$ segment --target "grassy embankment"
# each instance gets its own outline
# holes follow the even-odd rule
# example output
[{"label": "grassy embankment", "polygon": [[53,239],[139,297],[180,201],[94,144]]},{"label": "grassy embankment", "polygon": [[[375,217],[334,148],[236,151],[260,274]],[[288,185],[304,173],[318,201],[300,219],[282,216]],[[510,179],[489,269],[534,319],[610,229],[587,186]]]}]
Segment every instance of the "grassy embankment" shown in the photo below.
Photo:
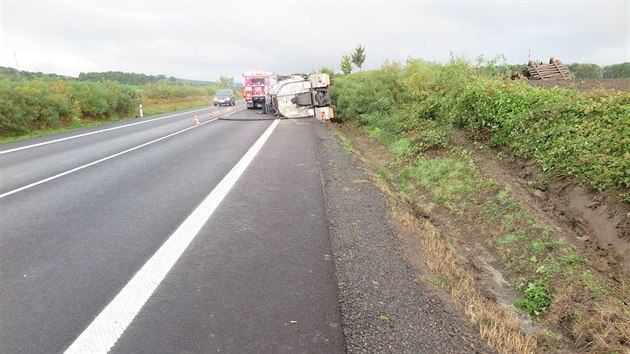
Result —
[{"label": "grassy embankment", "polygon": [[[345,124],[361,131],[388,147],[396,159],[376,174],[384,183],[379,183],[388,194],[398,196],[425,215],[438,209],[451,215],[455,224],[466,225],[471,242],[483,245],[500,263],[511,286],[523,295],[512,304],[546,328],[536,339],[540,348],[532,349],[534,337],[517,333],[519,327],[510,310],[487,301],[474,283],[472,274],[462,267],[446,241],[431,227],[403,212],[393,213],[397,220],[423,231],[424,243],[432,257],[427,260],[428,265],[449,288],[453,297],[480,328],[481,334],[495,347],[504,352],[523,352],[556,346],[600,352],[628,352],[630,331],[629,285],[627,275],[615,280],[598,271],[590,259],[564,235],[543,227],[535,215],[529,215],[526,206],[520,204],[513,191],[499,183],[477,165],[471,150],[453,143],[454,134],[462,131],[515,157],[531,157],[551,177],[565,176],[603,191],[615,191],[625,201],[630,200],[630,94],[590,95],[567,89],[538,89],[523,82],[501,79],[494,64],[474,67],[464,61],[455,61],[443,66],[412,59],[406,65],[386,64],[381,69],[335,78],[333,99],[338,115]],[[529,184],[546,183],[543,179]]]},{"label": "grassy embankment", "polygon": [[156,114],[212,104],[212,98],[218,87],[205,85],[175,84],[164,82],[139,86],[122,85],[115,82],[92,82],[78,81],[59,78],[39,78],[28,80],[0,80],[0,143],[14,141],[71,130],[105,124],[139,116],[138,105],[142,101],[145,115]]}]

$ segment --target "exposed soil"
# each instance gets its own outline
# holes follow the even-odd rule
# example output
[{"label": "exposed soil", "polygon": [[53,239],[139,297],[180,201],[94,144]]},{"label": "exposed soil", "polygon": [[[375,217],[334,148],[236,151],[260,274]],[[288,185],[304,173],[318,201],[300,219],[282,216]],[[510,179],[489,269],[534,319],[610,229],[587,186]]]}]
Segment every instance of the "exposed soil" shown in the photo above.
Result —
[{"label": "exposed soil", "polygon": [[[630,271],[630,213],[630,205],[620,201],[615,193],[601,193],[580,185],[573,180],[545,175],[532,161],[526,159],[512,160],[497,158],[498,150],[484,146],[461,132],[453,137],[453,145],[470,149],[479,168],[499,184],[512,191],[518,202],[539,225],[565,237],[574,246],[590,261],[598,272],[619,283],[628,282]],[[416,206],[414,213],[420,219],[427,219],[447,240],[464,266],[472,271],[485,296],[508,308],[520,319],[522,330],[532,334],[540,333],[538,328],[511,306],[512,302],[520,295],[511,287],[506,279],[510,276],[480,239],[474,236],[477,231],[474,225],[464,225],[445,209],[432,205],[431,201],[419,200],[409,203]],[[350,138],[367,164],[375,171],[384,170],[391,166],[394,158],[387,148],[353,128],[343,125],[333,126]],[[407,256],[418,269],[426,268],[425,250],[412,235],[405,236],[404,228],[396,227],[404,240]],[[428,151],[429,158],[442,155],[443,151]],[[432,273],[426,269],[418,272],[426,277]],[[614,80],[624,82],[630,89],[630,79]],[[558,339],[558,347],[564,347],[564,339]],[[557,327],[559,333],[569,334]],[[551,327],[563,325],[556,323]],[[568,293],[562,296],[574,296]],[[416,207],[423,204],[427,207]]]},{"label": "exposed soil", "polygon": [[[530,159],[520,159],[515,161],[495,159],[497,150],[489,148],[482,148],[473,142],[472,138],[459,133],[454,139],[457,145],[465,147],[474,152],[477,164],[501,184],[510,186],[521,205],[529,209],[529,214],[543,225],[564,235],[583,251],[592,260],[598,265],[598,270],[606,273],[612,278],[621,279],[621,273],[630,273],[630,219],[626,216],[630,211],[630,205],[619,200],[615,193],[601,193],[583,186],[573,180],[565,178],[550,178]],[[532,181],[534,188],[522,186]],[[540,184],[541,180],[549,180]]]},{"label": "exposed soil", "polygon": [[575,88],[581,91],[587,91],[600,89],[607,90],[612,90],[626,92],[630,92],[630,78],[617,78],[613,79],[586,79],[564,80],[528,80],[528,83],[534,86],[544,88],[562,87],[567,88]]}]

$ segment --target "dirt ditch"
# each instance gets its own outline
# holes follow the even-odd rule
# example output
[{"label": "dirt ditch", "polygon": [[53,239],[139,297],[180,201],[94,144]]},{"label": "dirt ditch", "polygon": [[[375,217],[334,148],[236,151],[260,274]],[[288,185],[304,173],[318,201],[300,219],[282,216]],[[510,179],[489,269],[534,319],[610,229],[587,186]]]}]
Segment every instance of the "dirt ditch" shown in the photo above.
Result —
[{"label": "dirt ditch", "polygon": [[621,273],[630,274],[630,220],[627,216],[630,211],[630,205],[620,201],[616,193],[602,193],[579,184],[575,181],[567,178],[554,178],[547,175],[530,159],[497,159],[497,150],[485,147],[462,133],[454,136],[455,145],[462,146],[474,152],[477,164],[503,185],[509,185],[520,202],[530,210],[534,218],[566,235],[591,259],[596,261],[598,270],[605,272],[612,278],[621,279]]},{"label": "dirt ditch", "polygon": [[[446,278],[444,288],[474,323],[480,323],[481,336],[500,352],[522,352],[543,350],[611,352],[630,348],[627,317],[615,316],[614,305],[601,304],[590,319],[577,318],[580,314],[594,311],[592,307],[596,296],[584,289],[567,288],[558,294],[551,309],[543,318],[534,320],[516,309],[512,303],[523,294],[515,288],[519,274],[505,267],[505,258],[482,236],[487,229],[466,221],[477,216],[469,214],[467,219],[431,202],[430,198],[413,190],[405,192],[397,191],[393,183],[376,182],[392,198],[392,214],[398,215],[398,231],[406,246],[405,252],[427,282],[440,283],[440,277]],[[598,193],[567,178],[555,178],[544,173],[531,160],[506,158],[505,154],[459,132],[452,137],[451,147],[463,148],[472,152],[472,157],[483,174],[510,193],[526,215],[536,222],[536,227],[561,235],[575,252],[588,261],[593,274],[615,284],[622,294],[616,293],[610,300],[627,298],[630,269],[630,206],[620,200],[615,193]],[[366,136],[356,128],[344,124],[328,126],[346,136],[355,151],[376,174],[389,173],[390,182],[397,173],[395,159],[387,147]],[[446,152],[438,149],[426,153],[427,158],[441,158]],[[479,194],[477,198],[490,198],[494,196]],[[453,261],[445,261],[449,256],[452,251]],[[583,277],[592,277],[590,269]],[[466,283],[463,288],[453,283]],[[604,338],[602,333],[611,334],[609,338]],[[510,336],[516,331],[523,335]]]}]

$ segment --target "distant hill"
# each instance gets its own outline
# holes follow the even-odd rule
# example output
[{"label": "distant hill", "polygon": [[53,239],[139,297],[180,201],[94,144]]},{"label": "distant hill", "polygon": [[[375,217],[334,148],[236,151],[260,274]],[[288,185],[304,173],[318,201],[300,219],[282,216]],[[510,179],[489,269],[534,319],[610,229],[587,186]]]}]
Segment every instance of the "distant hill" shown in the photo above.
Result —
[{"label": "distant hill", "polygon": [[164,75],[149,75],[138,73],[128,73],[117,71],[80,73],[78,78],[55,74],[49,74],[38,72],[18,71],[14,68],[0,67],[0,78],[11,80],[16,80],[25,79],[29,80],[34,79],[57,79],[72,80],[100,82],[105,81],[115,81],[122,84],[135,85],[142,85],[152,83],[156,83],[160,81],[168,81],[174,83],[185,83],[199,85],[215,85],[218,83],[209,81],[183,79],[172,77],[168,77]]},{"label": "distant hill", "polygon": [[19,71],[13,68],[0,67],[0,78],[9,79],[9,80],[26,79],[54,78],[55,79],[74,79],[74,78],[66,76],[55,74],[46,74],[41,72],[37,72]]},{"label": "distant hill", "polygon": [[80,81],[116,81],[123,84],[136,85],[142,85],[152,83],[156,83],[160,81],[168,81],[174,83],[186,83],[200,85],[216,85],[216,83],[208,81],[183,79],[172,77],[168,77],[164,75],[159,75],[155,76],[138,73],[128,73],[117,71],[111,71],[107,72],[98,72],[80,73],[78,79]]}]

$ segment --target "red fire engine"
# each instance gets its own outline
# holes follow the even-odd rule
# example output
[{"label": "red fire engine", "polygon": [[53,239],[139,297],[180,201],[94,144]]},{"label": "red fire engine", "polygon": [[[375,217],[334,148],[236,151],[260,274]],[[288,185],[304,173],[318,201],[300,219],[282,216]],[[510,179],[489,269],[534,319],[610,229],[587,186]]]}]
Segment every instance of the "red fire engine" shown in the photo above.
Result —
[{"label": "red fire engine", "polygon": [[243,83],[242,90],[243,97],[246,101],[248,110],[249,109],[257,107],[262,107],[265,103],[268,88],[277,82],[277,76],[274,72],[256,71],[242,72],[242,79]]}]

